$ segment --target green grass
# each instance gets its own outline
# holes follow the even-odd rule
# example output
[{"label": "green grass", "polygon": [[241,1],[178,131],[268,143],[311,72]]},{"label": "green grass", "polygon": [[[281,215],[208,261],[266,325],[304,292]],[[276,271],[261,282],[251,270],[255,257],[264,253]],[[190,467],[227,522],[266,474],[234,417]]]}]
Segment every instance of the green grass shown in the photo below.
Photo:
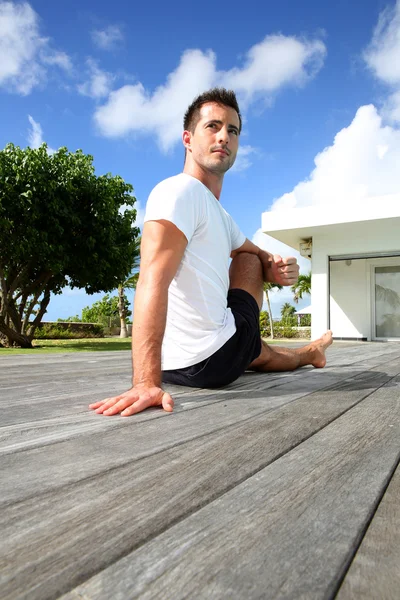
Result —
[{"label": "green grass", "polygon": [[54,353],[76,352],[95,351],[104,351],[127,350],[131,350],[131,338],[124,339],[124,338],[113,337],[111,338],[98,338],[76,339],[52,340],[33,340],[34,348],[30,349],[12,348],[0,348],[0,356],[8,354],[31,354]]},{"label": "green grass", "polygon": [[[110,338],[65,339],[63,340],[34,340],[34,349],[8,348],[0,348],[0,356],[12,354],[31,354],[54,353],[76,352],[95,351],[106,351],[131,350],[131,338],[110,337]],[[306,344],[310,340],[290,339],[276,339],[272,340],[265,338],[266,343],[287,346],[293,343],[299,343]]]}]

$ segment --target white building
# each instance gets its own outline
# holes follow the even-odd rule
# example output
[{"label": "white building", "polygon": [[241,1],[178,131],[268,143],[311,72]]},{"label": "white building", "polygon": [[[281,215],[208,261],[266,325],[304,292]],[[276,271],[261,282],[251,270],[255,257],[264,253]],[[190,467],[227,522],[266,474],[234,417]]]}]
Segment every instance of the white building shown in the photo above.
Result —
[{"label": "white building", "polygon": [[312,309],[311,305],[308,306],[295,312],[294,313],[294,314],[297,318],[297,322],[298,326],[301,326],[301,317],[304,315],[311,315],[312,313]]},{"label": "white building", "polygon": [[271,211],[262,214],[262,228],[263,232],[292,247],[311,259],[312,283],[312,338],[318,337],[328,329],[332,329],[334,338],[352,340],[400,340],[400,195],[373,198],[358,206],[319,206]]}]

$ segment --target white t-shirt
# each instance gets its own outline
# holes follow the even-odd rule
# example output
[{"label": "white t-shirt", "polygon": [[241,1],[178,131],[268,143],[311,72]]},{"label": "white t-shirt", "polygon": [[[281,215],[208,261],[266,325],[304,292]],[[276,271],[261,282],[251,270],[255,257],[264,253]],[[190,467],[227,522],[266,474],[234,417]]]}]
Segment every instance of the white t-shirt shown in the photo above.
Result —
[{"label": "white t-shirt", "polygon": [[246,238],[231,217],[222,207],[220,203],[208,188],[198,180],[187,174],[183,173],[163,181],[154,188],[148,199],[144,221],[167,219],[183,232],[188,242],[181,262],[168,290],[168,305],[166,326],[162,348],[162,370],[167,370],[191,366],[207,358],[223,346],[236,330],[233,314],[227,306],[227,297],[229,286],[229,264],[231,252],[244,244]]}]

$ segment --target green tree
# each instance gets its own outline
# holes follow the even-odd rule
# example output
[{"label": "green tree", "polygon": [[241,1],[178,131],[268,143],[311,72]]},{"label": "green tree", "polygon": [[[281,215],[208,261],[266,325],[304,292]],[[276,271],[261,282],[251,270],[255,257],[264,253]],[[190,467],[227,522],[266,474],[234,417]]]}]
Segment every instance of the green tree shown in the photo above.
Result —
[{"label": "green tree", "polygon": [[297,325],[297,320],[295,315],[296,309],[294,306],[287,302],[282,306],[281,311],[281,324],[286,327],[292,327]]},{"label": "green tree", "polygon": [[80,319],[79,315],[74,315],[76,316],[71,316],[67,318],[59,318],[58,317],[57,322],[72,322],[74,323],[81,322],[81,317]]},{"label": "green tree", "polygon": [[0,339],[4,344],[31,347],[32,338],[46,311],[52,293],[58,294],[66,286],[84,288],[88,294],[116,289],[130,272],[135,248],[135,239],[140,231],[133,226],[136,218],[135,199],[131,194],[133,187],[118,176],[95,175],[92,156],[83,154],[81,150],[72,153],[63,147],[52,155],[48,155],[46,143],[37,149],[22,149],[9,143],[0,153]]},{"label": "green tree", "polygon": [[294,295],[294,300],[297,304],[299,300],[303,298],[303,295],[307,294],[311,294],[311,271],[307,274],[300,274],[297,283],[291,286],[291,290]]},{"label": "green tree", "polygon": [[281,290],[283,286],[274,283],[268,282],[264,282],[263,287],[265,294],[268,310],[270,326],[270,335],[272,339],[274,339],[274,335],[273,320],[271,307],[270,303],[269,292],[275,290]]},{"label": "green tree", "polygon": [[129,304],[125,292],[126,288],[131,290],[136,289],[139,275],[140,259],[140,250],[141,236],[135,240],[135,245],[132,268],[132,274],[121,283],[118,285],[118,304],[120,320],[120,337],[124,338],[128,337],[127,324],[126,320],[128,316]]},{"label": "green tree", "polygon": [[[91,323],[99,323],[105,326],[110,327],[119,325],[119,296],[110,296],[106,293],[102,298],[91,305],[82,309],[82,322]],[[128,307],[129,306],[128,299],[124,296],[123,301],[126,306],[126,318],[132,314]]]},{"label": "green tree", "polygon": [[281,308],[281,316],[283,320],[285,317],[289,317],[295,314],[296,310],[296,308],[292,305],[286,301]]}]

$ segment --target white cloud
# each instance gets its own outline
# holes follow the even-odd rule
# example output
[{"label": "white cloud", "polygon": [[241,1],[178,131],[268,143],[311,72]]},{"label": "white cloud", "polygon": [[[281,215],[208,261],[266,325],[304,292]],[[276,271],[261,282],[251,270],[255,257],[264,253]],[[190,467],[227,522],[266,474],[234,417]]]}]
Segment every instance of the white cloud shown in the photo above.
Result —
[{"label": "white cloud", "polygon": [[30,123],[31,127],[30,131],[28,133],[28,140],[29,146],[33,149],[37,149],[42,145],[43,141],[43,132],[40,123],[36,122],[31,115],[28,115],[28,119]]},{"label": "white cloud", "polygon": [[102,49],[107,50],[113,49],[116,45],[124,39],[121,29],[115,25],[111,25],[106,28],[102,30],[95,30],[91,32],[92,42],[97,46]]},{"label": "white cloud", "polygon": [[378,79],[392,88],[392,93],[386,101],[383,112],[384,116],[396,122],[400,122],[400,0],[397,0],[395,5],[386,9],[381,13],[370,44],[364,53],[364,58],[367,65]]},{"label": "white cloud", "polygon": [[96,110],[95,120],[102,134],[111,137],[116,137],[137,131],[157,134],[160,145],[165,151],[169,148],[181,137],[182,129],[182,119],[185,110],[195,95],[212,85],[215,72],[214,57],[212,53],[204,54],[197,50],[185,52],[177,70],[170,74],[166,84],[157,88],[152,97],[147,93],[141,83],[134,85],[127,85],[111,93],[108,102]]},{"label": "white cloud", "polygon": [[368,198],[398,193],[400,189],[398,170],[400,162],[400,130],[383,124],[381,117],[373,104],[359,108],[351,124],[339,132],[335,137],[334,143],[316,156],[314,169],[307,180],[301,182],[290,192],[285,194],[274,202],[272,209],[282,209],[323,204],[327,205],[353,203],[361,203]]},{"label": "white cloud", "polygon": [[5,87],[9,91],[25,95],[29,94],[32,89],[45,81],[47,71],[46,66],[55,65],[64,69],[70,69],[71,65],[69,57],[64,53],[51,49],[49,40],[41,36],[39,30],[39,20],[37,14],[28,3],[19,4],[11,2],[4,2],[0,1],[0,54],[1,58],[0,65],[0,87]]},{"label": "white cloud", "polygon": [[224,87],[231,88],[240,93],[244,94],[245,98],[250,99],[257,93],[272,93],[287,84],[302,86],[319,71],[322,66],[326,53],[326,48],[322,41],[318,40],[310,41],[302,41],[295,38],[281,35],[269,35],[260,43],[255,45],[248,51],[244,68],[234,68],[222,74],[221,83]]},{"label": "white cloud", "polygon": [[256,148],[249,145],[238,146],[239,148],[237,155],[236,160],[233,166],[230,170],[229,173],[236,172],[241,172],[249,168],[252,164],[250,156],[258,151]]},{"label": "white cloud", "polygon": [[43,63],[49,65],[55,65],[63,69],[68,72],[72,71],[72,66],[73,68],[72,62],[69,56],[64,52],[58,51],[54,51],[50,54],[46,54],[41,57]]},{"label": "white cloud", "polygon": [[218,71],[216,67],[216,56],[212,51],[188,50],[182,55],[180,63],[176,70],[170,73],[165,84],[158,87],[152,95],[140,82],[135,85],[126,85],[111,93],[106,104],[96,109],[94,117],[99,130],[104,136],[111,137],[123,136],[132,133],[142,133],[155,135],[161,148],[167,152],[181,137],[183,115],[187,107],[196,95],[214,86],[222,85],[236,89],[243,101],[247,104],[261,96],[268,101],[284,85],[302,86],[309,78],[313,77],[322,65],[326,50],[322,41],[301,41],[294,38],[279,36],[267,36],[263,42],[252,47],[247,53],[244,66],[232,68],[228,71]]},{"label": "white cloud", "polygon": [[114,79],[113,75],[105,71],[102,71],[97,65],[96,61],[89,57],[86,62],[88,75],[88,79],[85,83],[78,85],[78,90],[80,94],[91,97],[95,99],[99,99],[108,95],[111,89]]},{"label": "white cloud", "polygon": [[[28,144],[32,149],[36,149],[40,147],[44,142],[43,135],[43,131],[40,123],[35,121],[31,115],[28,115],[28,119],[31,126],[31,128],[28,132],[27,141],[28,139]],[[55,150],[48,146],[48,154],[54,154]]]},{"label": "white cloud", "polygon": [[400,0],[397,0],[395,6],[384,11],[380,16],[371,41],[363,55],[367,65],[379,80],[390,87],[389,96],[380,111],[373,105],[362,106],[358,109],[352,122],[335,136],[333,144],[320,152],[315,158],[315,167],[307,179],[297,184],[294,189],[275,200],[272,206],[273,210],[316,205],[361,204],[383,196],[397,196],[400,191],[399,169],[400,159],[400,130],[393,121],[400,121]]},{"label": "white cloud", "polygon": [[376,76],[388,84],[400,85],[400,0],[398,0],[393,7],[389,7],[381,13],[370,44],[364,54],[367,65],[371,68]]}]

